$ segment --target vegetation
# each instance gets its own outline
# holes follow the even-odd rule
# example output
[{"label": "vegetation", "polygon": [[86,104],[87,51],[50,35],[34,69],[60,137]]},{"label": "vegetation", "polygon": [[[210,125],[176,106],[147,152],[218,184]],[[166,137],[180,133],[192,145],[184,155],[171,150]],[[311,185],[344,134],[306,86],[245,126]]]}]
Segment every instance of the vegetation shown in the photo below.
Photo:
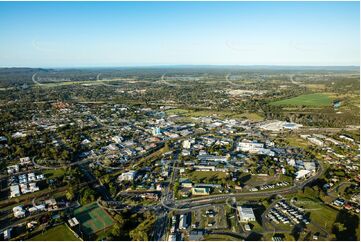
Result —
[{"label": "vegetation", "polygon": [[81,240],[77,238],[73,233],[73,232],[68,229],[66,225],[59,225],[55,227],[53,227],[35,236],[30,239],[32,241],[78,241]]},{"label": "vegetation", "polygon": [[311,94],[306,94],[292,98],[278,101],[272,102],[272,105],[289,106],[328,106],[332,104],[332,100],[327,94],[321,93],[315,93]]}]

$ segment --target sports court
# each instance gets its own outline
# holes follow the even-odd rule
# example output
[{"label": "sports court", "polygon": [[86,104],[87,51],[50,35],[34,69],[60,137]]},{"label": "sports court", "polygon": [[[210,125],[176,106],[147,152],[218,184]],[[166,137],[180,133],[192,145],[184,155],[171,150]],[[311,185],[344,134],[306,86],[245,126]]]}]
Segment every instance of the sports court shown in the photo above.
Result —
[{"label": "sports court", "polygon": [[112,219],[103,209],[98,206],[96,202],[82,206],[74,211],[74,215],[78,220],[80,222],[83,233],[88,234],[93,234],[108,227],[113,225],[113,223],[114,223]]}]

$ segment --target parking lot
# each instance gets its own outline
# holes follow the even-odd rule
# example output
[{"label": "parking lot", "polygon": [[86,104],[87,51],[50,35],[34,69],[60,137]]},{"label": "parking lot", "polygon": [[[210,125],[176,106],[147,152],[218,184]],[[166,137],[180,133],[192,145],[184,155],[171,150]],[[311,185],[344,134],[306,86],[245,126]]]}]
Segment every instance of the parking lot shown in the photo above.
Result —
[{"label": "parking lot", "polygon": [[276,224],[281,224],[279,223],[286,224],[295,225],[300,223],[309,224],[309,220],[306,216],[303,210],[294,206],[288,204],[285,200],[278,201],[275,205],[266,216],[270,221]]}]

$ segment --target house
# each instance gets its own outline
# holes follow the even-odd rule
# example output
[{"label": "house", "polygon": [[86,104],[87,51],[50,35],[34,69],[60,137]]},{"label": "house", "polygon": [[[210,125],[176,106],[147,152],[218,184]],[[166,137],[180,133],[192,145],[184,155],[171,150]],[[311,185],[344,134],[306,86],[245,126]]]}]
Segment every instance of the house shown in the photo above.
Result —
[{"label": "house", "polygon": [[14,217],[17,218],[21,218],[25,217],[25,211],[22,206],[17,206],[12,209],[13,211]]},{"label": "house", "polygon": [[44,211],[46,210],[45,205],[41,204],[41,205],[34,206],[29,208],[28,210],[30,213],[41,212],[39,211]]},{"label": "house", "polygon": [[238,214],[240,223],[241,222],[249,222],[256,221],[254,213],[252,208],[245,207],[239,206],[238,205],[237,210]]},{"label": "house", "polygon": [[190,149],[192,144],[195,142],[194,139],[190,139],[192,140],[184,140],[183,143],[183,148],[186,149]]},{"label": "house", "polygon": [[152,133],[155,137],[156,136],[161,134],[161,131],[159,127],[153,127],[152,129]]},{"label": "house", "polygon": [[182,152],[182,156],[189,156],[190,155],[190,151],[185,149],[183,149]]},{"label": "house", "polygon": [[209,195],[210,193],[210,188],[206,187],[200,187],[194,188],[193,186],[192,191],[192,195]]},{"label": "house", "polygon": [[79,224],[79,221],[74,217],[70,219],[69,218],[68,222],[71,228],[72,227],[73,227]]},{"label": "house", "polygon": [[31,163],[31,161],[29,157],[22,157],[24,158],[20,158],[20,164],[23,165]]},{"label": "house", "polygon": [[3,237],[4,241],[7,241],[11,239],[11,235],[12,229],[11,227],[3,231]]},{"label": "house", "polygon": [[10,198],[16,197],[21,195],[19,187],[19,185],[13,185],[11,186],[10,187]]},{"label": "house", "polygon": [[306,139],[308,140],[308,141],[318,146],[321,146],[321,148],[324,144],[325,143],[321,140],[317,138],[313,137],[310,137]]},{"label": "house", "polygon": [[13,174],[19,172],[19,165],[10,165],[12,166],[8,166],[7,169],[7,173],[9,174]]}]

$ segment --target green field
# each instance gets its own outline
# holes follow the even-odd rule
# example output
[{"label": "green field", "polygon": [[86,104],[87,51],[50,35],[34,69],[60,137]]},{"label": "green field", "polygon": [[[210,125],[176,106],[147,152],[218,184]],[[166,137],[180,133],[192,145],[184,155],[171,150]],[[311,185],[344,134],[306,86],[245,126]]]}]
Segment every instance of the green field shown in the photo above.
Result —
[{"label": "green field", "polygon": [[30,239],[32,241],[79,241],[79,239],[65,226],[67,225],[61,225],[51,228],[43,233],[41,233]]},{"label": "green field", "polygon": [[192,182],[199,183],[210,183],[208,182],[223,180],[221,179],[227,178],[228,175],[226,173],[217,171],[192,171],[188,176],[188,177]]},{"label": "green field", "polygon": [[74,215],[78,220],[81,224],[81,228],[84,233],[89,235],[97,233],[97,232],[109,227],[113,225],[113,221],[111,217],[104,210],[98,206],[96,202],[90,204],[88,204],[79,208],[78,208],[74,211]]},{"label": "green field", "polygon": [[329,106],[332,104],[332,100],[330,96],[324,93],[315,93],[311,94],[307,94],[298,96],[293,98],[272,102],[271,105],[282,106]]}]

